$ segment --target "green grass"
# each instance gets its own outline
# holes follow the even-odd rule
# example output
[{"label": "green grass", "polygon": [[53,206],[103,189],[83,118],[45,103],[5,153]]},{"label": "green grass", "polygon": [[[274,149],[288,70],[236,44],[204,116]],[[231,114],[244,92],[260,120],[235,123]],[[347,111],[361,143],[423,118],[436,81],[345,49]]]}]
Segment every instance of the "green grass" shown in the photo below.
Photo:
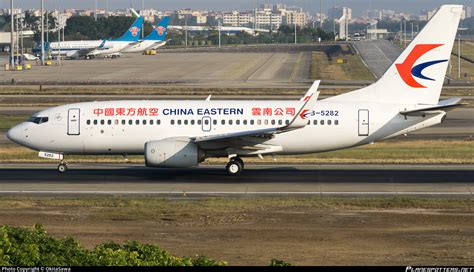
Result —
[{"label": "green grass", "polygon": [[[325,53],[317,52],[313,52],[310,70],[310,76],[312,79],[333,80],[374,80],[374,76],[364,64],[359,56],[349,53],[344,52],[351,52],[347,46],[343,46],[343,50],[337,55],[332,56],[330,60]],[[339,64],[337,63],[337,59],[345,59],[346,63]]]},{"label": "green grass", "polygon": [[[461,79],[466,80],[474,80],[474,64],[471,62],[474,62],[474,42],[461,41],[461,56],[471,61],[461,59]],[[459,43],[456,39],[453,48],[452,53],[450,60],[450,67],[448,67],[448,75],[454,79],[458,79],[458,70],[459,60],[457,55],[459,51],[458,47]]]},{"label": "green grass", "polygon": [[[474,164],[474,141],[464,140],[413,140],[409,141],[391,140],[355,148],[323,153],[293,156],[277,156],[277,163],[308,164]],[[12,144],[4,144],[0,150],[0,162],[54,162],[50,160],[38,158],[37,152]],[[68,162],[73,163],[85,162],[104,163],[125,163],[123,156],[95,156],[87,155],[85,156],[67,156]],[[257,158],[245,158],[247,164],[274,164],[273,159],[269,156],[265,156],[264,161]],[[129,162],[143,164],[144,160],[143,156],[129,156]],[[208,159],[209,164],[225,164],[228,159],[222,158],[220,159]]]},{"label": "green grass", "polygon": [[0,132],[1,130],[5,131],[17,124],[28,119],[30,117],[26,115],[0,115]]},{"label": "green grass", "polygon": [[42,196],[35,197],[29,196],[5,196],[0,199],[0,209],[33,209],[38,208],[43,209],[63,207],[67,209],[90,209],[94,213],[102,214],[103,209],[107,210],[110,216],[127,214],[125,215],[139,218],[153,216],[171,215],[206,214],[220,212],[242,212],[248,210],[263,210],[269,207],[276,208],[312,207],[321,209],[325,208],[362,209],[418,208],[423,209],[471,209],[474,201],[472,198],[441,198],[419,197],[330,197],[280,197],[248,198],[228,197],[222,198],[214,197],[198,199],[167,199],[144,196],[62,196],[58,197]]}]

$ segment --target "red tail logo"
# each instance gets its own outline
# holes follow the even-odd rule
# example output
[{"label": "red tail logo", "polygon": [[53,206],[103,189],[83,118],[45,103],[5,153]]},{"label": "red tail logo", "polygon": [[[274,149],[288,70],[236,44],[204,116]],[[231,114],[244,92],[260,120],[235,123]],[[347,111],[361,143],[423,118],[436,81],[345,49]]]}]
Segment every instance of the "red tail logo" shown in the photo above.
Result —
[{"label": "red tail logo", "polygon": [[446,60],[442,60],[426,62],[413,67],[417,60],[425,54],[430,51],[438,47],[444,44],[417,44],[402,64],[396,64],[396,67],[400,75],[400,76],[407,85],[414,88],[427,88],[415,80],[413,76],[423,79],[430,80],[435,80],[422,75],[423,69],[435,64],[448,61]]}]

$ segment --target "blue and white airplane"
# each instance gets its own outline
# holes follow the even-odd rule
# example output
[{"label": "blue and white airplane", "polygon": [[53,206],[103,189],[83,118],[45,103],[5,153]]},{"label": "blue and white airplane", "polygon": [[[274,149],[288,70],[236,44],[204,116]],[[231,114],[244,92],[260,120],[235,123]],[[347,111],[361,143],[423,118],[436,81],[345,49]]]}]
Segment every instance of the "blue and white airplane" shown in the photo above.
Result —
[{"label": "blue and white airplane", "polygon": [[121,53],[137,53],[152,49],[157,49],[157,48],[165,45],[167,41],[165,40],[167,35],[168,28],[169,22],[169,17],[165,15],[161,20],[158,25],[154,26],[152,32],[142,40],[141,40],[136,44],[130,46],[121,51]]},{"label": "blue and white airplane", "polygon": [[122,37],[112,40],[108,40],[100,46],[86,55],[94,57],[99,56],[105,56],[117,54],[129,47],[138,44],[141,33],[143,26],[144,18],[141,16],[139,16],[132,25],[128,30],[128,31],[124,33]]},{"label": "blue and white airplane", "polygon": [[225,157],[229,159],[226,169],[231,176],[243,172],[245,157],[282,154],[292,155],[333,151],[373,143],[439,124],[446,118],[447,111],[461,105],[459,97],[439,101],[442,88],[463,8],[459,5],[443,5],[379,80],[373,84],[364,88],[318,101],[318,80],[301,100],[247,101],[180,101],[126,100],[77,103],[50,108],[34,114],[30,119],[10,129],[6,134],[9,139],[19,144],[38,151],[40,157],[61,160],[57,170],[64,173],[68,168],[63,156],[72,154],[115,155],[135,154],[144,156],[146,166],[163,168],[178,167],[192,167],[211,157]]},{"label": "blue and white airplane", "polygon": [[139,16],[126,32],[121,37],[114,40],[97,40],[75,41],[55,42],[49,43],[48,49],[52,56],[56,56],[59,54],[68,58],[78,58],[86,56],[93,57],[103,55],[110,55],[119,52],[128,46],[136,44],[139,40],[142,29],[143,21],[143,17]]}]

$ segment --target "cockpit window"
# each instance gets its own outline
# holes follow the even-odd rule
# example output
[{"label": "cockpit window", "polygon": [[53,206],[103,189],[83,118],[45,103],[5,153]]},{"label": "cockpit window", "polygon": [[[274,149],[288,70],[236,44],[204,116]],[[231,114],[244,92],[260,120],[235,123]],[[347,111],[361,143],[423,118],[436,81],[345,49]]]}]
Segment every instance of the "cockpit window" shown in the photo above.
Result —
[{"label": "cockpit window", "polygon": [[30,122],[37,124],[40,124],[45,123],[49,121],[49,118],[47,117],[32,117],[27,121]]}]

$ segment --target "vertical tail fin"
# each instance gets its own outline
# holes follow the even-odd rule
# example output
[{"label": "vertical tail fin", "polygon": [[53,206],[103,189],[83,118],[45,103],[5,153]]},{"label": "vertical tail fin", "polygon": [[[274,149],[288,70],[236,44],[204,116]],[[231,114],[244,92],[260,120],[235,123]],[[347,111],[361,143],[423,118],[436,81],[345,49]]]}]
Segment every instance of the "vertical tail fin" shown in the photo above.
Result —
[{"label": "vertical tail fin", "polygon": [[169,22],[169,16],[166,16],[162,18],[158,25],[153,27],[153,31],[146,37],[145,36],[144,40],[152,40],[161,41],[165,40],[167,33]]},{"label": "vertical tail fin", "polygon": [[136,42],[139,40],[143,25],[144,18],[140,15],[134,22],[131,26],[120,38],[114,40],[117,41],[123,41]]},{"label": "vertical tail fin", "polygon": [[427,24],[379,80],[375,83],[363,89],[349,93],[346,95],[341,95],[339,99],[344,99],[399,103],[404,104],[436,104],[438,103],[444,80],[461,16],[463,6],[459,5],[443,5]]}]

